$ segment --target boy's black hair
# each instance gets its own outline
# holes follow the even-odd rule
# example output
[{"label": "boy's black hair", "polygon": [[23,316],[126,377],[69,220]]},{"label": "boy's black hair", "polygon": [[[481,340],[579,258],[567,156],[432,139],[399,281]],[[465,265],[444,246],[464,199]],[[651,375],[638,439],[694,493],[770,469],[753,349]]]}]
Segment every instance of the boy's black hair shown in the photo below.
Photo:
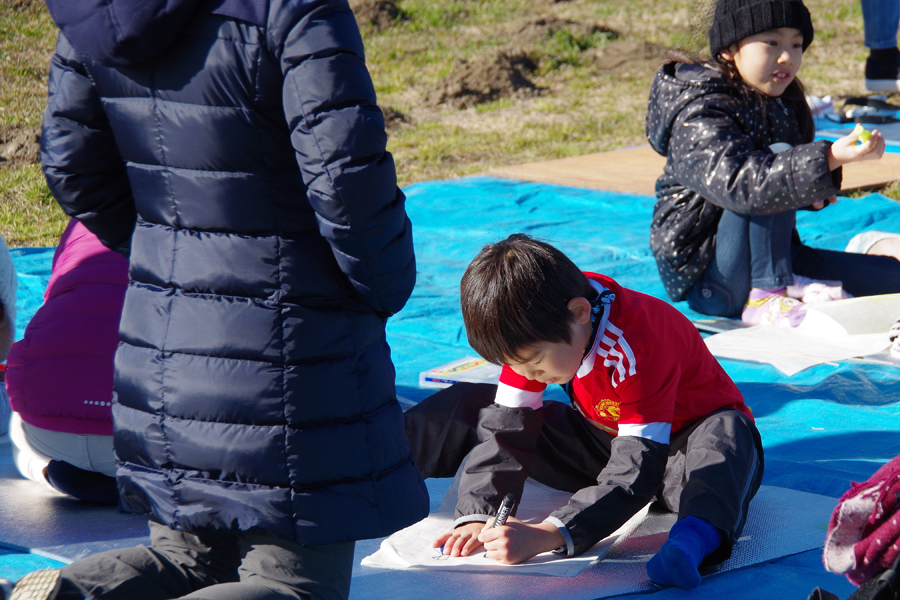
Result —
[{"label": "boy's black hair", "polygon": [[529,358],[520,354],[529,346],[540,342],[571,343],[571,324],[575,317],[566,305],[571,299],[579,297],[591,298],[595,293],[584,273],[564,254],[553,246],[524,234],[512,234],[505,240],[485,246],[467,267],[460,284],[461,306],[469,343],[485,359],[495,364],[502,364],[510,360],[520,361]]}]

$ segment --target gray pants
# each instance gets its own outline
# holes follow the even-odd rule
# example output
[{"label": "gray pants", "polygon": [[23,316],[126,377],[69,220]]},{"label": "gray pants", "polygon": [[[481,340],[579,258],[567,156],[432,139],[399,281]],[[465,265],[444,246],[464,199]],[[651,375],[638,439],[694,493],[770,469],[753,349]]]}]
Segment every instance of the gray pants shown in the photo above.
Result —
[{"label": "gray pants", "polygon": [[[694,515],[709,522],[724,534],[726,540],[706,561],[711,564],[727,559],[746,522],[748,506],[761,484],[763,469],[763,450],[760,436],[753,422],[740,411],[728,409],[715,412],[672,435],[664,477],[656,493],[656,500],[680,519]],[[462,460],[477,443],[476,427],[480,411],[493,403],[497,386],[485,384],[456,384],[425,399],[404,414],[405,425],[414,460],[425,478],[454,476]],[[545,401],[542,410],[542,425],[527,475],[547,486],[572,493],[593,485],[610,458],[613,436],[593,426],[570,406],[559,402]]]},{"label": "gray pants", "polygon": [[108,551],[87,557],[61,569],[62,585],[58,600],[169,600],[179,598],[195,600],[285,600],[289,599],[346,600],[349,592],[355,542],[351,541],[319,546],[303,546],[268,535],[223,532],[194,534],[179,532],[150,521],[151,545]]}]

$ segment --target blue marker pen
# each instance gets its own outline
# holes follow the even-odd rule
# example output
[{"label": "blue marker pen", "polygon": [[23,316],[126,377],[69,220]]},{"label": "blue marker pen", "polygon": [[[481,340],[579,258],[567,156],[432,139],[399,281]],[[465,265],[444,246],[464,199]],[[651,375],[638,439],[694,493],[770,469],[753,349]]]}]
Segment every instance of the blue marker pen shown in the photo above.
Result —
[{"label": "blue marker pen", "polygon": [[508,518],[516,503],[516,498],[512,493],[508,493],[504,498],[501,504],[496,517],[491,527],[494,528],[504,525]]}]

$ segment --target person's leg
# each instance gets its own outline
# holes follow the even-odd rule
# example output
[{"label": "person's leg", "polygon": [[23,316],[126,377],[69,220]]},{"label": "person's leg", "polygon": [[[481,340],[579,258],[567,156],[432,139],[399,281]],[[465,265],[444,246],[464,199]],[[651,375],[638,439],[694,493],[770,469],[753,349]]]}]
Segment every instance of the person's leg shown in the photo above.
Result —
[{"label": "person's leg", "polygon": [[237,536],[231,533],[198,535],[175,531],[151,520],[150,527],[151,545],[110,551],[90,556],[59,569],[62,584],[56,600],[81,600],[85,598],[96,600],[167,600],[180,597],[202,588],[224,582],[238,581],[238,569],[240,562],[240,552]]},{"label": "person's leg", "polygon": [[460,383],[444,389],[425,399],[404,413],[404,420],[407,437],[410,444],[412,457],[424,478],[439,477],[453,477],[465,457],[477,442],[476,429],[479,411],[493,403],[496,393],[497,385]]},{"label": "person's leg", "polygon": [[675,434],[672,439],[661,499],[668,508],[678,513],[678,519],[666,543],[648,567],[652,579],[661,584],[692,588],[700,583],[699,567],[701,563],[714,564],[729,558],[734,543],[739,538],[745,524],[750,501],[755,495],[761,483],[764,463],[761,439],[753,421],[738,410],[730,409],[716,412],[690,427]]},{"label": "person's leg", "polygon": [[788,296],[787,289],[794,281],[792,266],[792,239],[796,218],[796,211],[791,210],[773,215],[750,217],[748,231],[751,260],[750,289],[745,307],[742,312],[742,321],[752,325],[765,324],[797,326],[804,319],[806,307],[803,303]]},{"label": "person's leg", "polygon": [[304,546],[267,535],[240,534],[242,560],[239,570],[240,581],[209,586],[182,597],[187,600],[346,600],[349,594],[355,542],[351,541],[315,546]]},{"label": "person's leg", "polygon": [[900,260],[887,256],[815,249],[804,245],[794,245],[793,250],[793,269],[795,273],[814,279],[825,279],[841,281],[845,291],[854,296],[863,296],[900,293]]},{"label": "person's leg", "polygon": [[45,469],[45,475],[47,480],[54,489],[82,501],[92,503],[114,505],[118,504],[119,497],[116,478],[95,471],[81,469],[64,461],[56,460],[50,460]]},{"label": "person's leg", "polygon": [[713,257],[698,282],[687,291],[686,298],[692,309],[703,314],[724,317],[732,317],[740,315],[749,294],[751,273],[750,248],[750,217],[725,210],[722,215],[718,224]]},{"label": "person's leg", "polygon": [[783,288],[793,283],[791,241],[796,219],[796,211],[791,210],[773,215],[750,217],[748,227],[749,244],[751,257],[750,280],[751,288]]},{"label": "person's leg", "polygon": [[900,25],[900,2],[896,0],[861,0],[864,29],[864,45],[871,50],[865,68],[866,87],[873,91],[897,91],[900,84],[900,52],[897,47],[897,32]]},{"label": "person's leg", "polygon": [[896,0],[861,0],[861,5],[864,24],[864,45],[870,49],[884,49],[897,47],[897,35],[900,24],[900,3]]},{"label": "person's leg", "polygon": [[11,421],[14,432],[14,460],[21,473],[28,478],[48,486],[55,490],[81,500],[94,503],[117,504],[118,495],[115,477],[116,467],[112,436],[100,435],[89,435],[52,431],[25,423],[17,413]]},{"label": "person's leg", "polygon": [[113,449],[113,436],[81,434],[55,431],[40,428],[23,422],[22,427],[29,445],[39,453],[52,459],[63,461],[83,470],[98,472],[110,477],[116,477],[116,461]]},{"label": "person's leg", "polygon": [[[456,384],[429,397],[404,413],[405,425],[414,460],[424,477],[453,477],[465,457],[477,442],[476,429],[479,411],[493,403],[497,386],[488,384]],[[554,488],[574,492],[583,487],[596,484],[596,477],[609,458],[612,437],[591,425],[567,404],[548,400],[542,408],[542,430],[536,446],[530,476],[541,483]]]},{"label": "person's leg", "polygon": [[14,463],[20,474],[25,478],[40,484],[49,489],[54,489],[46,478],[45,470],[51,458],[38,452],[29,442],[23,427],[24,423],[18,413],[12,412],[9,424],[9,433],[12,445],[11,449]]}]

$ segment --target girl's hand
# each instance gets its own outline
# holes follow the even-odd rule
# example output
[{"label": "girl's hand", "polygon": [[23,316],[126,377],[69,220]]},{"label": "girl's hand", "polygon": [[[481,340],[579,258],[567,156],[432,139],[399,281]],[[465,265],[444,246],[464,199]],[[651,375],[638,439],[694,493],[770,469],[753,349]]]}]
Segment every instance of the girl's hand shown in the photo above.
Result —
[{"label": "girl's hand", "polygon": [[486,557],[505,564],[517,564],[525,561],[538,554],[556,549],[565,544],[565,540],[557,527],[551,523],[545,522],[535,525],[527,524],[513,517],[509,517],[505,525],[492,529],[488,523],[477,538],[485,545]]},{"label": "girl's hand", "polygon": [[828,205],[837,203],[837,196],[832,196],[825,200],[813,202],[811,206],[815,210],[820,210],[824,208]]},{"label": "girl's hand", "polygon": [[434,540],[432,547],[437,548],[443,547],[442,554],[455,557],[468,556],[480,548],[482,544],[478,539],[478,534],[486,525],[481,522],[471,522],[460,526]]},{"label": "girl's hand", "polygon": [[857,144],[858,134],[852,133],[839,139],[830,146],[828,153],[829,170],[833,170],[845,164],[866,160],[878,160],[884,155],[886,143],[883,136],[877,129],[872,131],[872,135],[867,141],[861,144]]}]

